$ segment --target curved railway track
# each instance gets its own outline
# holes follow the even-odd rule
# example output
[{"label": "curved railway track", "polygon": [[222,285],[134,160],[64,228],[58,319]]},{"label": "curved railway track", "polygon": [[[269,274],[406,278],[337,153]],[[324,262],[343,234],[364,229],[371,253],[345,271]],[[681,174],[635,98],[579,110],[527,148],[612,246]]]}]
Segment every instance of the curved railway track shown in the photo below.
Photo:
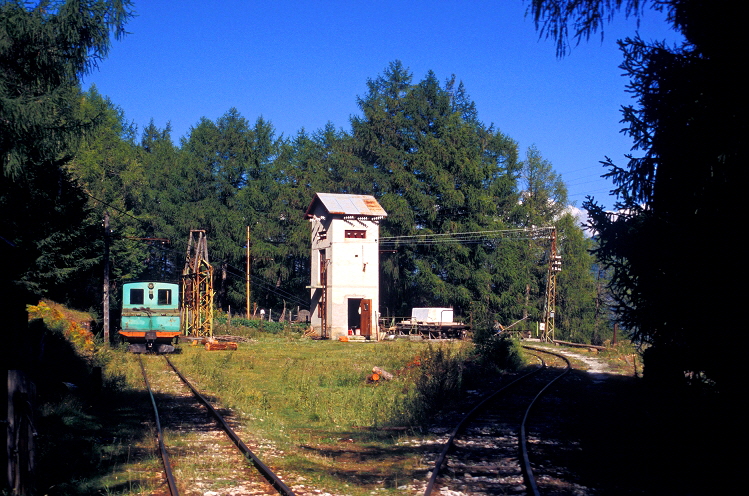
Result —
[{"label": "curved railway track", "polygon": [[[232,493],[294,495],[293,491],[256,456],[239,437],[229,423],[197,389],[185,378],[168,358],[150,360],[147,368],[139,354],[140,365],[154,411],[156,435],[163,464],[167,488],[172,496],[183,494],[204,494],[208,491],[225,491],[228,486],[233,486]],[[248,462],[254,466],[255,470],[250,469]],[[174,445],[169,447],[172,436]],[[188,440],[177,440],[177,436]]]},{"label": "curved railway track", "polygon": [[[565,356],[545,350],[523,346],[541,362],[538,368],[518,377],[484,399],[462,418],[453,430],[434,464],[424,495],[429,496],[438,487],[474,494],[527,494],[540,495],[529,453],[527,427],[530,412],[537,401],[551,385],[571,370],[571,364]],[[542,355],[552,356],[555,361],[565,363],[564,367],[549,367]],[[445,466],[453,476],[440,476],[445,470]]]}]

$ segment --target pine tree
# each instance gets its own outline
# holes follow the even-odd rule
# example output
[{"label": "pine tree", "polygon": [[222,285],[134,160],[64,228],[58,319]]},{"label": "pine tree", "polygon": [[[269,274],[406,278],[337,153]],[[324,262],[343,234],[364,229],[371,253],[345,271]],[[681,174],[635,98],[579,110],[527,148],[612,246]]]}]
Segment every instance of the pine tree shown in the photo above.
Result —
[{"label": "pine tree", "polygon": [[4,213],[0,222],[0,232],[3,258],[14,261],[3,275],[3,294],[16,294],[22,288],[33,294],[43,294],[53,284],[62,284],[74,270],[74,238],[85,225],[85,201],[63,167],[73,156],[81,138],[98,124],[98,115],[86,112],[77,80],[108,53],[111,32],[116,36],[124,34],[124,24],[129,16],[129,2],[92,2],[68,1],[52,5],[45,2],[35,5],[18,2],[1,2],[0,7],[0,138],[0,208]]},{"label": "pine tree", "polygon": [[[629,90],[638,101],[622,109],[627,134],[635,141],[634,151],[623,168],[608,158],[605,162],[617,196],[614,214],[591,198],[584,205],[589,211],[592,229],[598,234],[597,256],[612,268],[611,284],[620,322],[630,330],[636,341],[647,346],[645,376],[675,384],[691,383],[723,390],[738,390],[739,362],[725,359],[720,340],[707,337],[705,331],[716,327],[716,315],[742,307],[744,293],[734,289],[737,281],[744,281],[746,269],[726,270],[724,247],[717,238],[735,230],[742,221],[742,188],[746,181],[747,100],[740,67],[746,38],[741,5],[734,2],[705,2],[686,0],[652,2],[653,8],[666,13],[668,24],[685,38],[683,43],[670,47],[661,42],[646,42],[637,36],[619,41],[624,57],[622,68],[630,78]],[[640,17],[647,2],[637,0],[574,2],[551,2],[535,0],[531,9],[543,33],[556,39],[560,53],[567,52],[567,26],[574,26],[577,39],[587,38],[621,10]]]},{"label": "pine tree", "polygon": [[[397,60],[390,64],[381,76],[368,82],[369,93],[358,101],[363,115],[352,118],[352,132],[357,154],[367,166],[369,188],[365,192],[375,195],[390,215],[381,232],[381,236],[393,236],[474,231],[499,229],[510,216],[503,208],[514,203],[517,168],[515,143],[500,133],[479,123],[463,87],[459,87],[459,98],[441,86],[431,71],[421,82],[414,84],[412,74]],[[388,312],[404,316],[413,306],[455,306],[458,313],[468,314],[476,303],[497,310],[491,272],[484,271],[486,266],[502,270],[490,260],[498,255],[494,247],[451,245],[403,246],[394,254],[384,256],[382,263],[384,293],[382,300]],[[455,82],[448,81],[447,87],[452,88]]]}]

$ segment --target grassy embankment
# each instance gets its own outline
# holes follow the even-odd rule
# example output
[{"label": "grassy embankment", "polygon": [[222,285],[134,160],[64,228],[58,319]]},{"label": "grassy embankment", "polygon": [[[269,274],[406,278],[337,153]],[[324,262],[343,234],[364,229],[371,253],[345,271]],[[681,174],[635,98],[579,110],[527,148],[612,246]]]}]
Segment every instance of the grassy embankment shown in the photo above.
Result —
[{"label": "grassy embankment", "polygon": [[[209,394],[218,397],[239,416],[259,446],[259,456],[271,456],[269,463],[285,472],[302,476],[304,485],[346,494],[363,494],[376,488],[398,486],[424,471],[420,464],[421,452],[397,446],[399,436],[415,432],[435,412],[440,403],[458,395],[467,379],[465,363],[473,346],[465,342],[445,344],[437,346],[401,340],[394,342],[338,342],[310,340],[288,329],[274,335],[252,330],[253,342],[241,344],[236,352],[206,352],[203,348],[183,347],[183,353],[172,357],[173,362]],[[391,381],[366,382],[375,365],[395,375]],[[248,330],[233,329],[235,333],[244,333]]]},{"label": "grassy embankment", "polygon": [[45,301],[28,308],[30,321],[29,330],[32,346],[29,372],[36,385],[37,394],[33,403],[33,424],[36,432],[34,453],[36,460],[35,480],[38,494],[62,495],[71,494],[151,494],[153,475],[159,472],[159,460],[154,456],[153,439],[142,413],[148,411],[147,397],[139,390],[128,385],[136,383],[137,377],[127,364],[130,358],[122,351],[103,346],[86,327],[92,318],[87,314],[71,311],[51,302]]},{"label": "grassy embankment", "polygon": [[[473,344],[462,342],[437,345],[406,341],[350,343],[311,340],[287,324],[233,321],[231,330],[218,324],[220,333],[233,333],[251,339],[241,343],[237,351],[206,352],[202,347],[182,346],[182,352],[171,357],[205,394],[232,409],[261,457],[270,457],[269,463],[282,471],[302,477],[302,484],[343,494],[364,494],[374,489],[393,488],[423,475],[420,449],[398,446],[398,437],[416,432],[444,402],[457,398],[479,370],[471,359]],[[49,335],[69,344],[64,361],[61,356],[47,370],[48,384],[41,395],[36,422],[39,432],[39,490],[49,494],[150,494],[158,483],[159,461],[155,458],[149,424],[151,414],[136,359],[120,348],[110,349],[97,342],[78,322],[88,320],[88,316],[72,314],[51,303],[31,308],[31,318],[43,318]],[[394,374],[393,380],[370,383],[366,379],[376,365]],[[96,368],[103,370],[101,384],[96,383]]]}]

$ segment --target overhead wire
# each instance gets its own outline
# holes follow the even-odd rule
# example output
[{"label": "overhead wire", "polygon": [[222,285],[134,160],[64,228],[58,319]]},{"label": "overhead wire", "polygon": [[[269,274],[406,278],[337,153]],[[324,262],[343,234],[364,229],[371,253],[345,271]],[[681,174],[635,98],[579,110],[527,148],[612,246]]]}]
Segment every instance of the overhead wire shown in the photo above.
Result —
[{"label": "overhead wire", "polygon": [[[279,288],[272,283],[263,279],[251,273],[250,280],[257,283],[267,291],[272,293],[281,298],[288,300],[301,306],[306,306],[310,303],[301,299],[293,294]],[[143,224],[147,224],[147,222],[134,216],[131,214],[105,201],[98,198],[87,192],[83,192],[93,200],[102,204],[121,214],[126,216]],[[178,257],[183,255],[182,251],[172,247],[167,247],[163,245],[153,246],[163,252],[171,253]],[[229,264],[225,266],[237,272],[237,274],[227,270],[227,273],[235,277],[239,277],[239,273],[244,279],[245,273]]]},{"label": "overhead wire", "polygon": [[[554,227],[534,227],[530,228],[523,228],[455,233],[431,234],[383,237],[378,240],[381,247],[394,247],[402,245],[409,245],[424,246],[442,244],[470,244],[507,239],[513,239],[520,240],[529,239],[533,240],[549,238]],[[279,288],[272,283],[261,278],[254,274],[250,274],[250,280],[257,283],[267,291],[272,293],[281,298],[305,307],[309,302],[301,299],[293,294]],[[146,222],[86,192],[88,196],[122,214],[142,223]],[[235,277],[247,278],[242,270],[228,264],[225,260],[221,263],[227,267],[227,273]],[[164,251],[172,252],[177,256],[181,256],[181,252],[174,248],[167,248],[162,245],[160,249]]]},{"label": "overhead wire", "polygon": [[[296,303],[301,306],[308,306],[309,301],[304,301],[297,296],[277,287],[273,283],[251,273],[250,277],[251,281],[256,282],[268,291],[273,293],[282,298],[294,303]],[[226,264],[227,270],[227,274],[239,278],[245,278],[247,274],[240,269],[229,264]]]},{"label": "overhead wire", "polygon": [[143,219],[140,219],[129,213],[111,204],[92,195],[86,191],[83,192],[92,199],[116,211],[121,214],[129,217],[141,223],[147,224]]},{"label": "overhead wire", "polygon": [[420,246],[443,244],[462,244],[481,243],[489,241],[494,241],[502,239],[514,239],[521,240],[530,239],[534,240],[539,239],[549,239],[555,227],[534,227],[530,228],[524,228],[456,233],[430,234],[402,236],[382,237],[379,240],[380,245],[386,247],[393,247],[401,245],[422,245]]}]

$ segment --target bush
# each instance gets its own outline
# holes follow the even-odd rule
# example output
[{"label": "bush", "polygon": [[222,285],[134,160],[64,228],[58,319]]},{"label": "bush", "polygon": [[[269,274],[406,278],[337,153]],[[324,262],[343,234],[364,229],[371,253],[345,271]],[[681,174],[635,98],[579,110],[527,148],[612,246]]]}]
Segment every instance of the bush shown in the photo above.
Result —
[{"label": "bush", "polygon": [[291,332],[302,333],[310,325],[306,323],[278,322],[249,318],[239,317],[231,317],[230,326],[226,314],[217,314],[214,319],[215,328],[213,333],[224,333],[246,337],[253,337],[256,333],[260,332],[272,334],[279,334],[287,332]]},{"label": "bush", "polygon": [[435,349],[430,345],[419,359],[419,366],[416,370],[416,375],[413,386],[404,401],[403,408],[400,408],[401,416],[396,422],[405,422],[411,424],[420,424],[433,417],[434,412],[444,407],[450,400],[458,397],[462,391],[464,386],[466,366],[466,356],[462,353],[440,347]]},{"label": "bush", "polygon": [[483,367],[492,366],[498,369],[508,371],[513,371],[519,369],[523,363],[519,342],[508,335],[495,333],[487,337],[476,343],[475,351],[477,360]]}]

